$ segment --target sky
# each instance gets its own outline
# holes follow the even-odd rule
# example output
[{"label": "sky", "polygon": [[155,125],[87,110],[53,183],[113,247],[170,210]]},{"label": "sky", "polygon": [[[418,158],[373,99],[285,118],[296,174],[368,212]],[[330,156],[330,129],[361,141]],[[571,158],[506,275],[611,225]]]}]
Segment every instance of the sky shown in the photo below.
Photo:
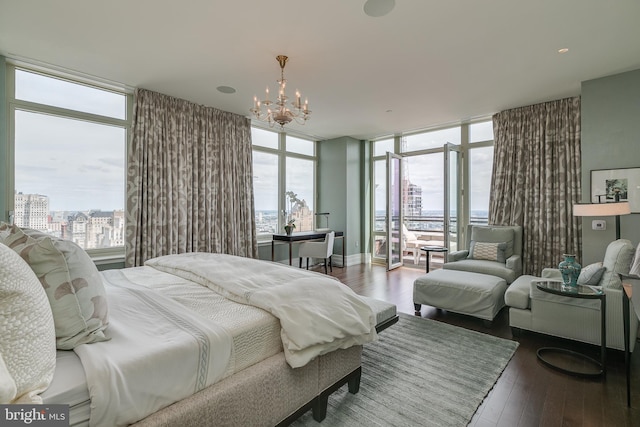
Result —
[{"label": "sky", "polygon": [[[125,157],[126,133],[124,128],[65,118],[53,115],[17,110],[15,117],[15,188],[17,192],[49,196],[50,210],[62,210],[79,211],[92,209],[109,211],[124,208]],[[16,77],[16,98],[81,111],[121,118],[126,117],[126,96],[25,72],[18,71]]]}]

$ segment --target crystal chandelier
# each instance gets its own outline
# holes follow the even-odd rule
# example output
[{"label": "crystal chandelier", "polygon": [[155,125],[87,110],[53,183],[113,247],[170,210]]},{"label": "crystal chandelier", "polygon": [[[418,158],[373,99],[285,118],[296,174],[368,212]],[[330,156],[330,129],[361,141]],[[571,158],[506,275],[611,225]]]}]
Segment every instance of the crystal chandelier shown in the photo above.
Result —
[{"label": "crystal chandelier", "polygon": [[281,79],[277,81],[279,85],[278,95],[275,101],[269,100],[269,87],[266,88],[266,94],[265,99],[261,101],[254,95],[254,106],[249,110],[256,119],[267,122],[271,128],[277,123],[282,127],[294,120],[299,124],[304,124],[309,117],[311,112],[308,108],[308,99],[302,105],[300,92],[296,90],[296,98],[290,103],[291,107],[287,107],[287,102],[288,98],[285,93],[286,83],[284,76],[284,70],[288,57],[284,55],[278,55],[276,59],[280,65],[281,69]]}]

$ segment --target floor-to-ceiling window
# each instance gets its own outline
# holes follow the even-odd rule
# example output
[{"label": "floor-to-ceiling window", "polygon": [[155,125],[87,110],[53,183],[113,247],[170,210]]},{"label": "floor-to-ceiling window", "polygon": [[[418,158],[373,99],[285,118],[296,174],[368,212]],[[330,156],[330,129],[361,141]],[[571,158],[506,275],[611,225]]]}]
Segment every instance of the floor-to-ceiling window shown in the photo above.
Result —
[{"label": "floor-to-ceiling window", "polygon": [[[386,166],[384,154],[388,151],[400,154],[403,158],[403,222],[406,228],[423,240],[440,246],[445,242],[444,231],[445,187],[444,147],[447,143],[459,146],[463,156],[461,176],[467,175],[466,179],[451,181],[460,189],[459,193],[448,194],[453,205],[449,212],[454,215],[453,222],[488,223],[489,187],[492,168],[493,144],[493,134],[491,121],[478,122],[373,140],[373,157],[372,168],[374,185],[373,198],[373,260],[382,262],[386,255],[385,246]],[[450,241],[451,250],[458,249],[458,235]],[[411,252],[407,258],[412,263],[415,258]],[[462,212],[456,212],[456,206],[461,206]],[[463,191],[467,186],[470,191]]]},{"label": "floor-to-ceiling window", "polygon": [[13,196],[7,203],[11,213],[10,217],[18,226],[36,229],[55,236],[70,240],[94,254],[122,251],[124,247],[125,160],[127,143],[131,120],[132,95],[124,90],[70,77],[10,65],[7,70],[8,82],[10,159],[8,170],[4,171],[9,191]]},{"label": "floor-to-ceiling window", "polygon": [[469,222],[476,224],[488,224],[489,192],[493,161],[493,127],[491,121],[469,124],[468,168],[469,172],[469,197],[470,213]]},{"label": "floor-to-ceiling window", "polygon": [[286,222],[293,221],[296,227],[294,231],[309,231],[317,227],[314,209],[316,157],[314,141],[256,127],[252,127],[253,157],[253,170],[256,224],[259,240],[268,240],[273,233],[282,233]]}]

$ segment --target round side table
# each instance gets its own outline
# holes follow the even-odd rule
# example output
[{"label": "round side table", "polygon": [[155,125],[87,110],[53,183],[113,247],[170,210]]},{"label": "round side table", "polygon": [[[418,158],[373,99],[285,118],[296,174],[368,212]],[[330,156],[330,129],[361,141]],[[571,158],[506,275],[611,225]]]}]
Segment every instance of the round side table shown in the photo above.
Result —
[{"label": "round side table", "polygon": [[422,246],[419,250],[426,252],[426,273],[429,273],[430,269],[430,253],[433,252],[437,252],[444,253],[445,255],[445,263],[446,261],[446,253],[448,252],[448,248],[441,246],[435,246],[429,245],[427,246]]},{"label": "round side table", "polygon": [[[584,354],[569,349],[550,347],[545,347],[538,349],[537,354],[538,359],[544,364],[549,367],[564,373],[571,375],[583,377],[597,377],[606,374],[606,296],[602,290],[596,287],[581,285],[573,286],[568,286],[558,281],[535,281],[536,287],[541,291],[566,297],[581,299],[600,299],[601,333],[601,353],[599,361],[592,358]],[[557,361],[553,357],[583,362],[578,364],[592,365],[593,369],[589,370],[588,369],[578,370],[572,368],[570,363],[563,366]]]}]

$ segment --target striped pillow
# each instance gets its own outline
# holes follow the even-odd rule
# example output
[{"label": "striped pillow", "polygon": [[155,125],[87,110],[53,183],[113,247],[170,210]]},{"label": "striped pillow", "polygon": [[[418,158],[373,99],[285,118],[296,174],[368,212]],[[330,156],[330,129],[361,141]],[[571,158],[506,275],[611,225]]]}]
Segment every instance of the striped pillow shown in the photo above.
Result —
[{"label": "striped pillow", "polygon": [[496,243],[480,242],[471,241],[471,246],[468,259],[496,261],[502,263],[506,263],[506,257],[507,243],[505,242]]}]

